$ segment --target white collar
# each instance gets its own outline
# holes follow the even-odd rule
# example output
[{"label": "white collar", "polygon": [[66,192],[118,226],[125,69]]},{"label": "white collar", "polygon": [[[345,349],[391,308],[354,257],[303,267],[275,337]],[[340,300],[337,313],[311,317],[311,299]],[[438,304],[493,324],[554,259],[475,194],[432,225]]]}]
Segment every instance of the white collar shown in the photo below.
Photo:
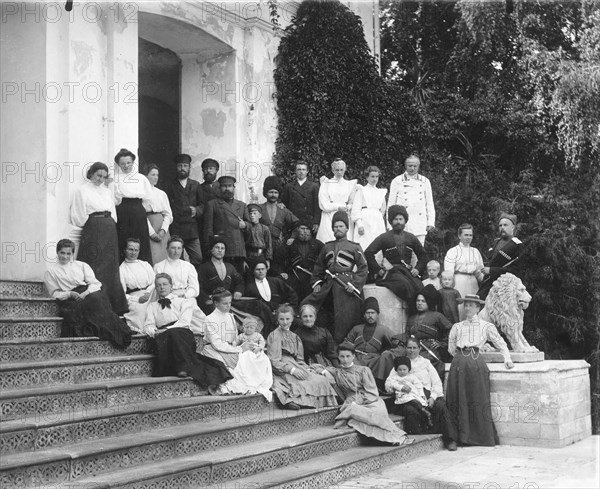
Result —
[{"label": "white collar", "polygon": [[302,180],[298,179],[297,178],[298,185],[302,186],[307,180],[307,177]]},{"label": "white collar", "polygon": [[187,184],[188,178],[187,178],[183,180],[178,180],[180,185],[184,188],[188,185]]}]

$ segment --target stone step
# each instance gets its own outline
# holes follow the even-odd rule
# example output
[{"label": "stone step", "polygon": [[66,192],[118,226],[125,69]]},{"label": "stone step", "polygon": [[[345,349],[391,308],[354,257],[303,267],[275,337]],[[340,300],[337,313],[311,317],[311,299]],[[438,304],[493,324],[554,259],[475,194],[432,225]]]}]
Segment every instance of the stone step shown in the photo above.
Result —
[{"label": "stone step", "polygon": [[5,339],[0,345],[0,363],[15,362],[36,362],[51,359],[66,359],[75,358],[120,356],[124,355],[145,354],[150,352],[150,344],[146,335],[135,335],[129,347],[124,350],[118,349],[105,340],[91,337],[79,338],[49,338],[42,341],[38,338],[28,339]]},{"label": "stone step", "polygon": [[[0,465],[3,483],[10,485],[18,481],[27,484],[42,484],[64,482],[84,484],[113,478],[118,471],[125,471],[130,477],[147,479],[147,472],[158,468],[172,472],[175,465],[185,465],[202,474],[206,483],[217,483],[281,466],[300,460],[356,446],[360,443],[360,436],[352,429],[333,430],[332,423],[338,409],[332,408],[319,411],[307,410],[290,413],[271,404],[257,414],[257,418],[232,417],[99,441],[76,444],[64,448],[35,453],[4,456]],[[130,487],[131,479],[120,483]]]},{"label": "stone step", "polygon": [[44,317],[58,317],[58,306],[55,299],[47,297],[38,297],[12,296],[10,297],[0,297],[0,317],[7,319],[16,319],[20,320]]},{"label": "stone step", "polygon": [[54,317],[20,318],[14,318],[8,319],[4,317],[0,318],[0,340],[3,342],[7,340],[38,341],[44,341],[50,338],[59,338],[61,333],[62,318],[56,316]]},{"label": "stone step", "polygon": [[199,385],[190,378],[182,379],[175,377],[142,377],[122,380],[110,380],[84,384],[51,386],[28,389],[20,389],[0,392],[0,406],[1,420],[21,419],[26,418],[28,414],[46,417],[67,415],[67,413],[85,408],[94,409],[121,409],[131,404],[147,401],[176,397],[190,397],[202,395],[206,395],[207,391],[201,389]]},{"label": "stone step", "polygon": [[77,483],[87,488],[92,483],[97,489],[120,488],[210,488],[231,489],[272,487],[267,481],[280,479],[284,488],[292,477],[304,476],[302,482],[294,487],[323,489],[336,486],[322,483],[325,474],[337,482],[346,478],[383,466],[382,459],[401,461],[437,451],[441,446],[441,435],[422,435],[414,437],[414,443],[398,447],[380,446],[366,446],[364,438],[350,428],[335,430],[329,425],[316,429],[302,432],[293,437],[283,436],[267,439],[258,447],[254,444],[241,445],[231,448],[217,449],[208,456],[200,455],[175,458],[167,464],[154,464],[114,471],[109,474],[79,479]]},{"label": "stone step", "polygon": [[267,404],[262,395],[226,397],[202,396],[185,398],[180,397],[109,407],[93,407],[72,411],[53,413],[45,416],[38,413],[30,414],[14,420],[4,421],[0,426],[0,453],[4,454],[28,451],[38,451],[76,443],[82,440],[97,440],[131,433],[148,432],[154,429],[171,427],[189,423],[223,419],[233,416],[255,419]]},{"label": "stone step", "polygon": [[42,282],[17,281],[3,280],[0,283],[0,297],[47,297],[47,292]]},{"label": "stone step", "polygon": [[[270,488],[303,489],[310,488],[321,489],[338,487],[338,482],[366,473],[378,470],[388,466],[405,462],[421,456],[431,454],[443,449],[442,435],[415,435],[413,444],[398,446],[356,446],[343,451],[329,453],[296,463],[292,462],[287,466],[230,481],[227,486],[233,488],[250,488],[257,489]],[[194,486],[185,484],[185,479],[180,484],[177,480],[172,487],[185,488]],[[108,486],[100,485],[101,489]]]},{"label": "stone step", "polygon": [[4,394],[8,394],[13,390],[27,389],[44,386],[50,386],[57,387],[63,385],[81,384],[116,379],[148,376],[152,375],[154,356],[148,354],[115,356],[49,360],[34,362],[20,362],[0,364],[0,388]]}]

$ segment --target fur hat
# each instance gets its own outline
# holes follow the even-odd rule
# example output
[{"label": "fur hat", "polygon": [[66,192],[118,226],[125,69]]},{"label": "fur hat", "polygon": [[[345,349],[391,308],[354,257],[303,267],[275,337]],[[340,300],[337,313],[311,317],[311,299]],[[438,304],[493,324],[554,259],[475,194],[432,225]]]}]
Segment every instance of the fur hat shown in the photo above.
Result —
[{"label": "fur hat", "polygon": [[417,295],[422,295],[426,302],[430,311],[437,311],[440,300],[440,295],[436,288],[431,284],[427,284],[423,289],[419,291]]},{"label": "fur hat", "polygon": [[362,310],[363,310],[363,314],[368,310],[373,310],[377,312],[377,313],[381,313],[380,312],[379,304],[377,298],[373,297],[368,297],[364,300]]},{"label": "fur hat", "polygon": [[280,179],[276,176],[267,176],[264,182],[263,189],[263,195],[266,199],[268,190],[275,190],[282,194],[282,188]]},{"label": "fur hat", "polygon": [[407,222],[409,217],[407,211],[405,207],[400,205],[393,205],[389,207],[388,212],[388,221],[391,225],[393,220],[398,214],[400,214],[404,217],[406,222]]},{"label": "fur hat", "polygon": [[215,236],[211,236],[209,241],[211,250],[216,244],[220,243],[227,247],[226,239],[224,235],[213,235]]},{"label": "fur hat", "polygon": [[332,229],[336,222],[340,221],[344,222],[347,228],[349,229],[349,221],[347,212],[343,211],[336,211],[333,216],[332,221]]}]

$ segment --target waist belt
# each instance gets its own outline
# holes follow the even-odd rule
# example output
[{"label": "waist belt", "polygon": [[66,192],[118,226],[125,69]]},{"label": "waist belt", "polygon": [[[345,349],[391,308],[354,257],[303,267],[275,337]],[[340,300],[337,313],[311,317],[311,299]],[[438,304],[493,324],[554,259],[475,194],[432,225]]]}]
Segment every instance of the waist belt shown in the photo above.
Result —
[{"label": "waist belt", "polygon": [[459,346],[458,350],[464,352],[469,352],[474,351],[472,352],[478,353],[479,351],[479,347],[464,347],[460,348]]},{"label": "waist belt", "polygon": [[89,214],[89,217],[111,217],[111,212],[109,211],[98,211],[100,212],[96,212]]},{"label": "waist belt", "polygon": [[159,330],[164,329],[175,324],[178,321],[173,321],[171,322],[166,324],[156,328]]},{"label": "waist belt", "polygon": [[149,212],[145,213],[149,216],[152,215],[160,215],[163,213],[159,212]]},{"label": "waist belt", "polygon": [[453,273],[458,274],[467,275],[471,276],[474,275],[474,272],[464,272],[456,271]]},{"label": "waist belt", "polygon": [[261,254],[262,254],[264,250],[263,248],[259,248],[252,246],[248,246],[247,249],[252,252],[260,255]]},{"label": "waist belt", "polygon": [[122,198],[122,199],[121,203],[132,204],[139,203],[137,202],[141,203],[142,198]]},{"label": "waist belt", "polygon": [[84,284],[82,285],[80,285],[72,289],[71,288],[71,292],[75,292],[79,294],[83,293],[84,292],[88,289],[88,285]]}]

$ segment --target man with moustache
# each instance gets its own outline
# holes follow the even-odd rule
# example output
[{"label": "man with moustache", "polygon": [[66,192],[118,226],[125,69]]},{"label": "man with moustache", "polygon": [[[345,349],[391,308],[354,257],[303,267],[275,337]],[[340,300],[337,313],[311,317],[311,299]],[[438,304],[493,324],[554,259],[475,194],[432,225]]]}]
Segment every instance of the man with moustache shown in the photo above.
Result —
[{"label": "man with moustache", "polygon": [[298,160],[295,165],[295,180],[287,184],[284,188],[281,197],[281,202],[299,219],[309,223],[313,236],[316,236],[321,218],[321,211],[318,198],[319,190],[319,184],[307,179],[308,171],[308,164],[301,160]]},{"label": "man with moustache", "polygon": [[519,257],[522,250],[522,241],[515,236],[515,229],[517,222],[517,216],[512,214],[504,213],[500,217],[498,226],[499,226],[500,237],[495,240],[493,247],[488,250],[489,259],[488,265],[484,267],[482,271],[485,277],[477,293],[481,300],[485,300],[492,286],[496,279],[505,273],[509,272],[519,277],[520,267]]},{"label": "man with moustache", "polygon": [[311,232],[312,224],[310,221],[304,221],[300,220],[297,230],[298,236],[294,241],[287,249],[287,256],[286,260],[287,274],[290,285],[297,291],[300,300],[302,300],[312,292],[311,281],[311,275],[322,248],[325,244],[313,237]]},{"label": "man with moustache", "polygon": [[225,260],[231,263],[242,276],[244,272],[244,265],[246,254],[243,230],[250,226],[249,216],[246,204],[234,198],[236,179],[231,176],[221,176],[218,180],[220,188],[220,196],[208,202],[204,220],[204,239],[207,243],[215,236],[222,236],[227,244],[225,256]]},{"label": "man with moustache", "polygon": [[[209,201],[210,201],[218,197],[219,193],[219,184],[216,179],[220,166],[217,160],[210,158],[208,158],[202,161],[201,165],[204,181],[200,184],[203,194],[203,201],[205,209]],[[210,258],[210,243],[204,240],[205,233],[201,231],[200,237],[202,252],[206,262]],[[204,230],[204,220],[202,215],[199,229]]]},{"label": "man with moustache", "polygon": [[411,222],[406,224],[406,230],[416,236],[423,246],[428,231],[434,228],[435,224],[435,210],[430,182],[426,177],[419,175],[420,161],[417,156],[411,155],[405,161],[405,167],[406,171],[392,180],[388,200],[388,209],[393,205],[400,205],[404,206],[411,217]]},{"label": "man with moustache", "polygon": [[[411,303],[423,286],[418,277],[424,272],[426,264],[425,254],[422,244],[416,236],[404,230],[409,217],[405,207],[398,205],[392,205],[388,211],[388,221],[393,229],[377,237],[365,251],[365,255],[371,275],[375,277],[375,284],[389,289],[400,298]],[[385,267],[381,266],[374,256],[381,251],[383,255]],[[418,259],[414,267],[410,265],[413,252]]]},{"label": "man with moustache", "polygon": [[378,300],[374,297],[367,297],[363,304],[363,311],[364,323],[354,326],[344,340],[355,346],[356,354],[355,364],[367,366],[371,369],[379,391],[385,394],[385,382],[393,367],[394,358],[406,355],[406,349],[401,343],[401,335],[396,335],[387,327],[377,322],[380,310]]},{"label": "man with moustache", "polygon": [[291,245],[295,237],[291,235],[298,225],[299,220],[291,211],[284,207],[278,205],[279,197],[281,193],[281,184],[279,178],[275,176],[268,176],[265,180],[263,187],[263,195],[268,201],[261,205],[261,215],[260,223],[268,227],[271,234],[273,249],[273,258],[270,270],[270,274],[275,276],[285,272],[286,244]]},{"label": "man with moustache", "polygon": [[[338,345],[345,337],[352,325],[358,322],[361,312],[361,304],[362,290],[368,276],[368,267],[362,250],[359,244],[346,240],[349,227],[347,212],[337,211],[332,215],[332,228],[335,240],[327,242],[322,248],[314,267],[311,279],[312,293],[304,299],[303,304],[311,304],[318,310],[330,295],[333,301],[334,318],[332,335]],[[340,281],[347,285],[342,286]],[[326,272],[333,274],[334,278]]]},{"label": "man with moustache", "polygon": [[167,184],[164,189],[168,197],[173,214],[173,221],[170,226],[170,234],[183,238],[184,248],[188,255],[190,263],[196,266],[202,262],[202,254],[199,236],[199,226],[205,209],[203,192],[199,182],[189,178],[192,158],[187,154],[180,154],[173,159],[177,169],[177,179]]}]

